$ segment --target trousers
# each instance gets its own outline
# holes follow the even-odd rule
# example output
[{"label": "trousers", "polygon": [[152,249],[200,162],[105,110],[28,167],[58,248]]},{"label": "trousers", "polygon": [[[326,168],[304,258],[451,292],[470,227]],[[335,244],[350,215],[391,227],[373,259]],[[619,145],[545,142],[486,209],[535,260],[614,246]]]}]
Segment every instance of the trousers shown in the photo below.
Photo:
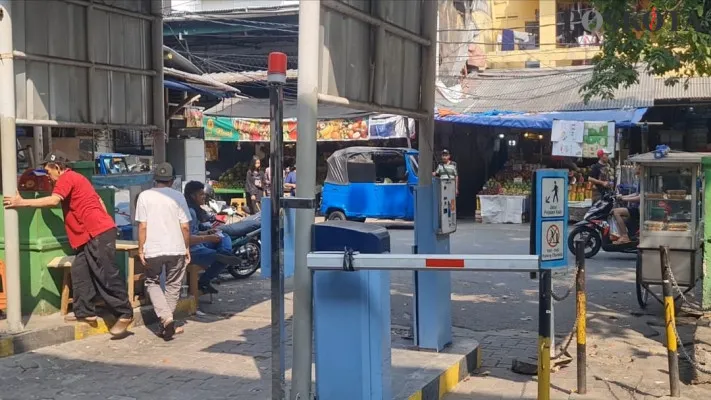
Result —
[{"label": "trousers", "polygon": [[73,295],[73,309],[75,316],[79,318],[95,316],[96,312],[93,300],[98,294],[104,301],[112,313],[118,318],[133,318],[133,311],[128,298],[126,282],[115,263],[117,228],[113,228],[92,238],[84,245],[77,249],[75,260],[71,268],[71,272]]},{"label": "trousers", "polygon": [[[146,259],[146,276],[145,283],[147,293],[154,307],[156,315],[163,321],[172,320],[179,300],[182,284],[186,270],[185,256],[160,256]],[[160,281],[160,276],[164,266],[166,272],[165,283],[165,291],[161,288]]]}]

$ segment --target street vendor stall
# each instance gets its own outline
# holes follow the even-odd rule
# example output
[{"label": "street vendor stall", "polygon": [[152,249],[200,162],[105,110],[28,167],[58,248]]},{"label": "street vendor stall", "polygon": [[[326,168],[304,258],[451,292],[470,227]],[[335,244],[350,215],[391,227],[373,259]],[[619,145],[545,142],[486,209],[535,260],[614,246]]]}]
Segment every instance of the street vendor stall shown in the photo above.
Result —
[{"label": "street vendor stall", "polygon": [[484,187],[477,196],[477,220],[486,224],[515,223],[522,223],[527,219],[532,173],[542,165],[509,161],[495,176],[488,180]]},{"label": "street vendor stall", "polygon": [[[269,104],[267,99],[243,99],[238,101],[230,99],[211,109],[204,111],[203,122],[205,133],[207,160],[210,165],[211,179],[216,180],[215,193],[221,195],[239,197],[243,195],[246,173],[249,163],[254,155],[263,160],[263,169],[266,168],[270,136]],[[319,106],[319,120],[316,133],[318,142],[317,179],[320,184],[326,177],[326,159],[333,151],[350,146],[357,142],[362,145],[369,141],[380,141],[390,139],[407,139],[407,132],[414,135],[414,120],[408,120],[399,116],[366,113],[332,105]],[[295,157],[295,143],[297,139],[296,101],[285,101],[283,129],[284,141],[284,156],[286,160]]]},{"label": "street vendor stall", "polygon": [[649,289],[653,285],[661,285],[662,281],[660,254],[660,246],[669,246],[669,263],[672,274],[677,285],[689,291],[702,276],[703,222],[703,204],[702,199],[703,171],[701,167],[701,158],[711,156],[711,153],[697,153],[671,152],[664,155],[653,152],[631,157],[631,161],[639,164],[641,168],[641,196],[640,211],[641,225],[636,272],[636,289],[638,301],[642,308],[646,307],[650,294],[661,302],[661,297]]}]

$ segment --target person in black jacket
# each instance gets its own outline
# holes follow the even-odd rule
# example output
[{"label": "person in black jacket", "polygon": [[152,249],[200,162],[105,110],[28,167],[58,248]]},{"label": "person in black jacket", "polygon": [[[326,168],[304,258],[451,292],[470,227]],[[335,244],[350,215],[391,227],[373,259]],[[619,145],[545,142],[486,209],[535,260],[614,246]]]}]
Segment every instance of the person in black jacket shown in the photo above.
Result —
[{"label": "person in black jacket", "polygon": [[265,181],[265,177],[264,173],[261,169],[261,161],[255,157],[252,161],[247,172],[246,181],[247,201],[250,212],[253,214],[260,211],[261,200],[264,194]]}]

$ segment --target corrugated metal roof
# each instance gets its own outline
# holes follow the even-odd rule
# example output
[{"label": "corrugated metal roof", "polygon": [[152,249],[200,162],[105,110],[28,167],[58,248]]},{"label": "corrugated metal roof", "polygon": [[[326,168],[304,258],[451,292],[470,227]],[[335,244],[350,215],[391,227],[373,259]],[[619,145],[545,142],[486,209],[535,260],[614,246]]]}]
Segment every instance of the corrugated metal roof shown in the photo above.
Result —
[{"label": "corrugated metal roof", "polygon": [[703,99],[707,99],[711,98],[711,77],[702,77],[698,78],[691,78],[688,83],[688,87],[685,87],[683,78],[680,82],[673,86],[668,86],[664,84],[664,79],[656,79],[655,94],[655,98],[656,100]]},{"label": "corrugated metal roof", "polygon": [[640,74],[640,83],[629,88],[617,90],[613,100],[592,99],[586,106],[578,90],[592,77],[592,67],[574,67],[570,68],[515,70],[492,70],[464,79],[462,101],[456,103],[446,100],[438,93],[438,106],[460,112],[483,112],[493,110],[501,110],[531,112],[572,111],[652,107],[654,103],[654,79],[644,74]]},{"label": "corrugated metal roof", "polygon": [[[255,81],[266,82],[267,78],[267,73],[266,69],[261,71],[230,72],[225,72],[205,74],[201,75],[203,76],[224,84],[232,84],[247,83]],[[287,79],[298,79],[298,70],[294,69],[290,69],[286,71]]]}]

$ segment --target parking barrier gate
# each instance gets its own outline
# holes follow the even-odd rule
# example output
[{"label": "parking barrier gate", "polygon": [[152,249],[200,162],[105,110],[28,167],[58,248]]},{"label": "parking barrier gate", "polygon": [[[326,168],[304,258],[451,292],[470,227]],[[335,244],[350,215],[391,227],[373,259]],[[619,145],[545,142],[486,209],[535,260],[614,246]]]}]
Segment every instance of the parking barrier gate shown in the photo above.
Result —
[{"label": "parking barrier gate", "polygon": [[[466,255],[444,254],[363,254],[346,249],[338,252],[312,252],[307,255],[307,265],[314,275],[314,337],[316,345],[317,398],[357,399],[362,400],[392,398],[391,384],[390,291],[389,278],[374,276],[361,271],[466,271],[530,273],[540,271],[540,260],[538,255]],[[324,279],[320,279],[320,274],[328,274]],[[334,270],[343,272],[334,274]]]}]

